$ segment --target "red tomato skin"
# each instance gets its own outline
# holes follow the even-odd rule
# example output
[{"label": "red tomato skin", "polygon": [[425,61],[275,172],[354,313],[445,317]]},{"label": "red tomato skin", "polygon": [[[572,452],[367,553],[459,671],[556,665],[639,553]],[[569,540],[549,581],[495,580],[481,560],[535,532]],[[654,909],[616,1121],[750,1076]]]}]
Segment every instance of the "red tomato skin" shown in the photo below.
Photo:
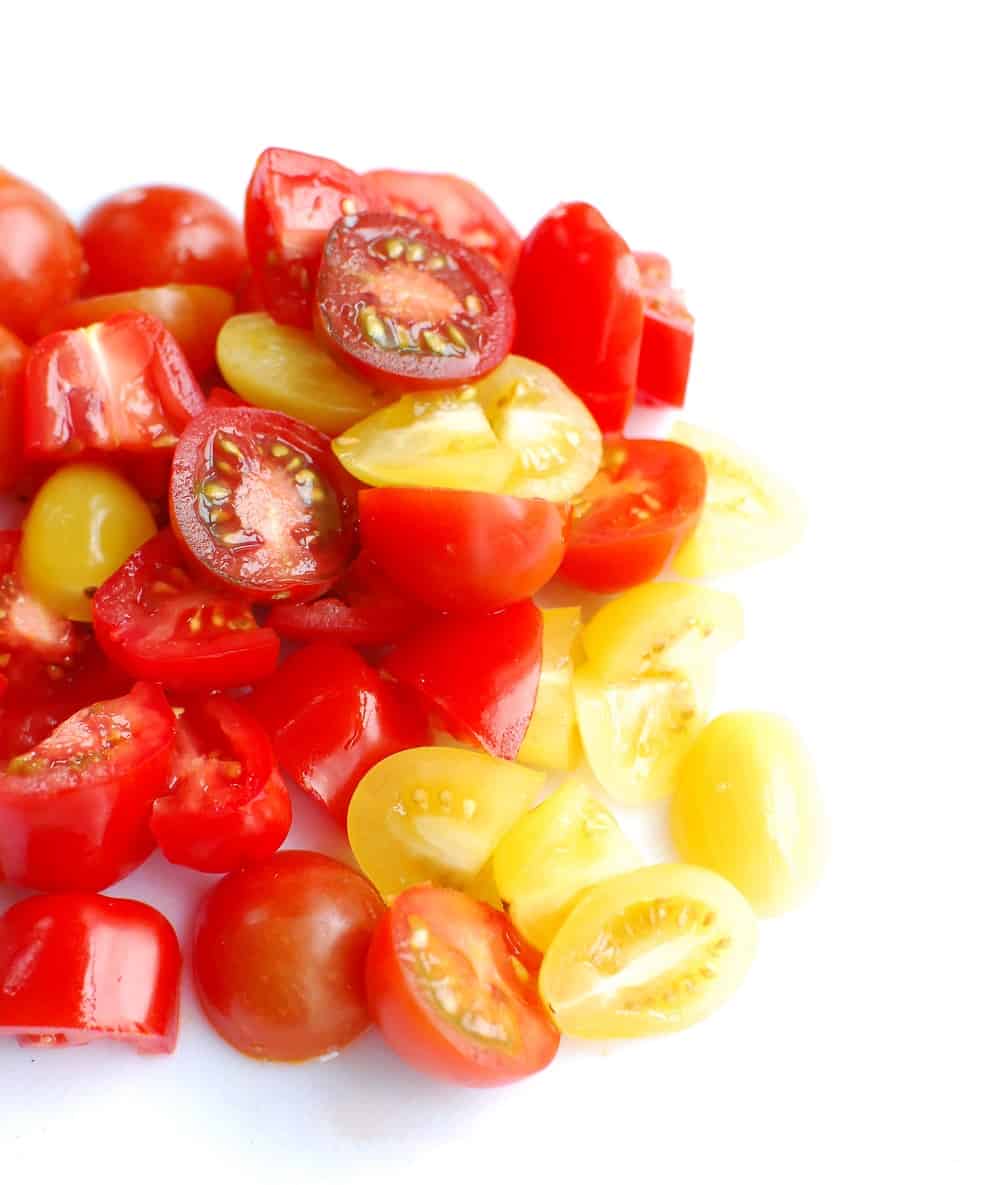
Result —
[{"label": "red tomato skin", "polygon": [[11,332],[0,324],[0,493],[7,492],[15,488],[19,481],[23,467],[22,389],[23,373],[28,354],[27,347]]},{"label": "red tomato skin", "polygon": [[643,305],[638,267],[626,244],[594,207],[579,202],[559,206],[540,221],[525,240],[513,286],[518,325],[513,351],[549,366],[584,401],[605,433],[622,430],[635,396],[643,318]]},{"label": "red tomato skin", "polygon": [[242,231],[237,221],[216,201],[193,190],[169,186],[134,187],[106,198],[86,216],[80,232],[87,265],[83,295],[92,296],[175,283],[208,285],[235,292],[246,262]]},{"label": "red tomato skin", "polygon": [[363,775],[380,760],[400,750],[430,744],[430,733],[425,716],[410,699],[349,648],[333,641],[314,642],[290,656],[272,677],[259,684],[244,702],[270,735],[279,763],[302,789],[327,808],[336,820],[344,825],[351,796]]},{"label": "red tomato skin", "polygon": [[645,309],[637,382],[637,402],[646,405],[683,407],[685,399],[693,342],[694,321],[684,304],[682,293],[672,287],[672,271],[670,263],[664,256],[653,253],[635,253],[639,268]]},{"label": "red tomato skin", "polygon": [[103,762],[74,776],[45,771],[21,776],[0,772],[0,880],[40,891],[83,890],[99,891],[119,881],[146,860],[154,847],[148,824],[152,802],[166,791],[175,718],[160,688],[140,682],[127,697],[109,702],[114,708],[133,712],[137,721],[136,734],[128,744],[134,748],[130,765],[116,770],[102,769]]},{"label": "red tomato skin", "polygon": [[240,408],[250,406],[230,389],[220,386],[211,387],[207,402],[207,408]]},{"label": "red tomato skin", "polygon": [[78,292],[83,266],[83,251],[76,230],[58,207],[40,191],[0,168],[0,322],[26,342],[34,341],[42,317],[51,309],[72,300]]},{"label": "red tomato skin", "polygon": [[442,616],[399,644],[383,662],[384,669],[401,683],[417,692],[456,739],[477,742],[486,752],[503,759],[516,760],[534,708],[541,668],[542,642],[542,616],[537,607],[528,600],[491,613]]},{"label": "red tomato skin", "polygon": [[179,1022],[181,953],[176,933],[167,918],[145,903],[82,892],[32,896],[12,906],[0,919],[0,1028],[0,1035],[18,1036],[25,1045],[84,1045],[101,1038],[129,1042],[141,1053],[173,1053],[176,1044]]},{"label": "red tomato skin", "polygon": [[430,608],[442,612],[492,611],[530,598],[552,578],[564,556],[568,516],[566,508],[541,499],[524,499],[495,494],[452,490],[387,488],[362,490],[358,499],[362,546],[397,586]]}]

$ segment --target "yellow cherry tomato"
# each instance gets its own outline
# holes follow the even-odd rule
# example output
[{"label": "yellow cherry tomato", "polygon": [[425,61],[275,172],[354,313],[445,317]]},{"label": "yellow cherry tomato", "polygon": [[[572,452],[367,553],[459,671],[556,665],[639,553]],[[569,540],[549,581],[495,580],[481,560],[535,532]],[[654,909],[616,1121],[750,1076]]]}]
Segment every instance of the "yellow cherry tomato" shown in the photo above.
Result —
[{"label": "yellow cherry tomato", "polygon": [[52,611],[83,623],[92,619],[91,594],[140,546],[156,533],[156,525],[149,508],[132,486],[112,470],[96,464],[80,463],[61,467],[39,490],[24,522],[20,555],[21,577],[27,589]]},{"label": "yellow cherry tomato", "polygon": [[588,890],[559,929],[543,958],[538,990],[563,1034],[594,1039],[633,1037],[676,1031],[699,1021],[721,1006],[743,980],[756,953],[757,921],[748,903],[730,883],[711,871],[682,864],[660,864],[616,877]]},{"label": "yellow cherry tomato", "polygon": [[537,949],[544,951],[582,893],[593,885],[639,866],[642,858],[604,803],[578,779],[570,779],[540,804],[517,821],[500,842],[493,856],[492,867],[497,889],[518,931]]},{"label": "yellow cherry tomato", "polygon": [[777,915],[797,905],[814,885],[822,862],[823,832],[820,808],[810,761],[795,730],[781,717],[762,712],[734,712],[717,717],[699,735],[679,766],[670,814],[671,832],[680,858],[714,869],[737,886],[760,915]]},{"label": "yellow cherry tomato", "polygon": [[424,747],[399,752],[382,760],[363,777],[352,797],[348,812],[347,829],[350,846],[361,868],[384,896],[393,896],[413,884],[430,881],[438,885],[467,890],[476,883],[500,839],[542,789],[544,775],[475,751],[446,747]]},{"label": "yellow cherry tomato", "polygon": [[279,324],[266,314],[257,312],[232,316],[223,326],[217,339],[216,352],[219,370],[233,391],[253,405],[287,414],[330,434],[342,432],[386,402],[374,389],[338,365],[308,331]]},{"label": "yellow cherry tomato", "polygon": [[681,576],[692,578],[709,577],[745,567],[764,559],[782,554],[798,542],[804,530],[805,513],[797,497],[790,488],[723,438],[683,422],[675,422],[671,427],[672,438],[698,451],[707,465],[708,480],[704,508],[694,531],[682,545],[672,561],[672,570]]},{"label": "yellow cherry tomato", "polygon": [[580,756],[580,741],[576,724],[572,685],[574,665],[578,650],[582,620],[580,607],[543,609],[542,666],[534,710],[518,756],[518,762],[550,770],[568,770],[577,766]]}]

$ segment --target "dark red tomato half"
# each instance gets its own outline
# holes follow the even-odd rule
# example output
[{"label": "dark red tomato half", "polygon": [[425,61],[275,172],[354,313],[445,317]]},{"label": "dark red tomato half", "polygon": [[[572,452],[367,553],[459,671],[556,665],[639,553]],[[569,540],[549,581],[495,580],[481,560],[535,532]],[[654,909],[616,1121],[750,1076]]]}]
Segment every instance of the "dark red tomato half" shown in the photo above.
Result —
[{"label": "dark red tomato half", "polygon": [[174,531],[188,555],[213,581],[234,589],[251,600],[304,599],[318,596],[340,577],[356,546],[356,524],[350,497],[351,488],[330,449],[330,439],[309,426],[284,415],[255,408],[215,408],[193,421],[181,437],[174,456],[170,486],[170,514]]},{"label": "dark red tomato half", "polygon": [[160,688],[141,682],[127,696],[94,704],[67,719],[34,748],[11,759],[0,777],[0,880],[39,890],[84,889],[98,891],[120,880],[148,857],[154,847],[148,824],[152,802],[166,791],[175,726],[174,716]]},{"label": "dark red tomato half", "polygon": [[308,793],[327,808],[337,820],[344,824],[350,799],[360,779],[375,763],[398,751],[431,743],[426,717],[402,691],[387,681],[354,651],[335,642],[316,642],[291,655],[271,678],[260,683],[243,703],[261,722],[271,737],[280,766]]},{"label": "dark red tomato half", "polygon": [[12,490],[18,483],[23,468],[22,377],[28,354],[27,349],[15,335],[0,324],[0,493]]},{"label": "dark red tomato half", "polygon": [[514,277],[522,241],[517,231],[486,194],[472,183],[455,175],[408,172],[387,169],[367,172],[365,179],[384,204],[395,214],[415,219],[434,230],[484,255],[509,282]]},{"label": "dark red tomato half", "polygon": [[246,193],[245,216],[246,239],[256,296],[276,321],[311,328],[316,280],[326,238],[333,224],[343,217],[361,213],[372,205],[369,187],[363,178],[334,160],[286,149],[269,147],[259,156]]},{"label": "dark red tomato half", "polygon": [[598,593],[615,592],[655,578],[694,528],[704,505],[707,481],[706,465],[698,452],[679,443],[670,441],[608,438],[601,470],[574,502],[567,551],[559,574],[563,579]]},{"label": "dark red tomato half", "polygon": [[454,889],[420,885],[400,893],[378,924],[368,953],[366,978],[370,1012],[388,1045],[406,1062],[431,1076],[468,1086],[485,1087],[509,1084],[544,1069],[554,1058],[561,1040],[539,996],[529,953],[504,914]]},{"label": "dark red tomato half", "polygon": [[446,616],[430,623],[400,643],[383,663],[386,672],[421,695],[447,731],[460,740],[477,743],[494,756],[514,761],[520,749],[534,709],[540,676],[542,652],[542,618],[539,609],[529,600],[492,613]]},{"label": "dark red tomato half", "polygon": [[128,1042],[141,1053],[171,1053],[175,1049],[179,1021],[181,954],[176,932],[165,917],[146,903],[84,892],[32,896],[14,905],[0,919],[0,1036],[17,1036],[22,1044],[40,1046],[81,1046],[100,1039]]},{"label": "dark red tomato half", "polygon": [[496,494],[454,490],[387,488],[362,490],[358,499],[363,548],[397,586],[434,610],[460,612],[487,611],[529,599],[554,576],[565,552],[567,512],[562,506],[540,499],[524,499]]},{"label": "dark red tomato half", "polygon": [[670,263],[664,256],[652,253],[635,253],[639,269],[645,309],[637,382],[637,399],[644,404],[682,407],[684,403],[693,344],[694,321],[684,304],[683,293],[672,287]]},{"label": "dark red tomato half", "polygon": [[273,856],[286,837],[293,819],[288,791],[277,768],[271,744],[263,728],[241,703],[220,694],[186,700],[179,709],[169,784],[170,793],[154,802],[150,827],[167,861],[208,873],[226,873]]},{"label": "dark red tomato half", "polygon": [[635,396],[644,311],[638,267],[625,242],[594,207],[579,202],[558,207],[541,220],[524,242],[513,290],[517,314],[516,352],[544,364],[556,372],[587,405],[603,431],[621,431]]},{"label": "dark red tomato half", "polygon": [[506,281],[483,256],[411,219],[384,213],[369,213],[337,222],[327,240],[316,289],[316,331],[334,355],[383,390],[407,390],[459,384],[476,378],[496,368],[510,350],[514,328],[512,299]]}]

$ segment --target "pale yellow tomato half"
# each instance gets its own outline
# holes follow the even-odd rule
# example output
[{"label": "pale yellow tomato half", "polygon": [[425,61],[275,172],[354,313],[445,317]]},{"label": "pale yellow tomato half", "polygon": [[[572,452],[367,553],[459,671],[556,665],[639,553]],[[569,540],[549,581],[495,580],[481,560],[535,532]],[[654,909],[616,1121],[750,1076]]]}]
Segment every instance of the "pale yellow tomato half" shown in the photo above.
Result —
[{"label": "pale yellow tomato half", "polygon": [[576,723],[572,684],[575,663],[579,657],[579,638],[582,626],[581,607],[543,609],[542,666],[534,710],[518,756],[521,763],[549,770],[570,770],[578,764],[580,756],[580,742]]}]

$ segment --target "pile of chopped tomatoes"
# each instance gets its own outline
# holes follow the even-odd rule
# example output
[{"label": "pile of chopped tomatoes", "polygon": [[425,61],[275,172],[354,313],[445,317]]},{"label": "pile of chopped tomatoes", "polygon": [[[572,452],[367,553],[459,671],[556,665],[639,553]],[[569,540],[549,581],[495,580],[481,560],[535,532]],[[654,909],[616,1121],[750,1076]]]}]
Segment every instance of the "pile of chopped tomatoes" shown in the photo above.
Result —
[{"label": "pile of chopped tomatoes", "polygon": [[[332,1054],[375,1023],[396,1053],[425,1072],[477,1087],[512,1082],[547,1066],[564,1036],[603,1038],[672,1031],[708,1015],[738,986],[754,955],[757,915],[788,909],[814,880],[822,830],[808,763],[795,734],[777,717],[735,712],[706,726],[712,668],[743,631],[735,597],[694,581],[782,552],[797,538],[802,518],[788,489],[721,438],[678,423],[668,439],[635,439],[625,432],[633,402],[684,405],[694,326],[663,255],[636,253],[593,206],[570,202],[547,213],[524,240],[485,193],[459,177],[381,170],[360,174],[330,159],[270,147],[251,174],[242,226],[211,198],[183,188],[137,187],[104,200],[77,229],[45,194],[0,169],[0,490],[16,528],[0,532],[0,881],[32,892],[0,917],[0,1032],[33,1046],[125,1039],[144,1052],[171,1052],[177,1040],[182,952],[171,923],[151,905],[105,894],[158,850],[167,861],[220,879],[207,884],[189,956],[203,1012],[225,1040],[251,1057],[298,1062]],[[673,842],[685,863],[645,864],[608,803],[663,803],[670,795]],[[357,867],[284,845],[303,791],[346,833]]]}]

